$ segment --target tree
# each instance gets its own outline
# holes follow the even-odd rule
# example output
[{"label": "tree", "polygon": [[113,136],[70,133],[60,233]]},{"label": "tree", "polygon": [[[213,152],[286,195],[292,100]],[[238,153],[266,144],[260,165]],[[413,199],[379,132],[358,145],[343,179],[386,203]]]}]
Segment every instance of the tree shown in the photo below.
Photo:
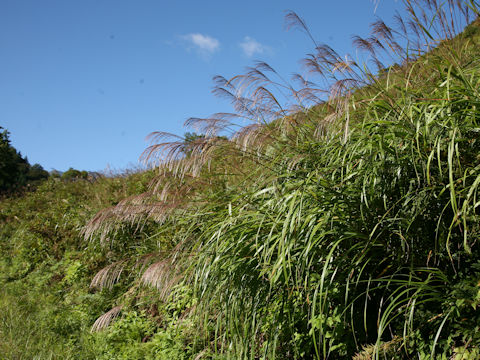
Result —
[{"label": "tree", "polygon": [[17,189],[25,183],[29,167],[27,160],[23,158],[19,152],[12,146],[9,137],[9,132],[2,127],[0,129],[4,129],[0,134],[0,193],[6,193]]},{"label": "tree", "polygon": [[29,184],[33,183],[33,184],[43,180],[49,177],[49,173],[39,164],[35,164],[30,167],[30,168],[27,174],[27,180]]},{"label": "tree", "polygon": [[70,167],[68,170],[61,175],[61,179],[65,180],[72,181],[79,179],[87,179],[88,177],[88,172],[86,171],[80,171]]},{"label": "tree", "polygon": [[22,157],[21,153],[16,150],[11,144],[8,131],[0,126],[0,139],[0,194],[10,193],[19,190],[27,185],[34,185],[48,177],[48,172],[43,169],[41,165],[37,164],[30,166],[27,159]]}]

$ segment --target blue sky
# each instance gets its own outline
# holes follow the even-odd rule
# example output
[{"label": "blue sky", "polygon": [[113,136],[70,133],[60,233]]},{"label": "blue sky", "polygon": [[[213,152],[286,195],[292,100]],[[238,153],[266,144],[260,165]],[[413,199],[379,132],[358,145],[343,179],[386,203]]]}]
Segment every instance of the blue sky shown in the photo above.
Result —
[{"label": "blue sky", "polygon": [[298,30],[285,31],[284,18],[287,10],[294,10],[306,21],[318,42],[331,44],[339,53],[351,52],[351,35],[367,35],[370,23],[378,16],[389,21],[396,9],[401,9],[401,2],[386,0],[380,2],[375,13],[375,4],[369,0],[264,1],[256,0],[230,1],[76,0],[0,0],[0,125],[10,131],[13,145],[33,163],[39,163],[47,170],[57,169],[63,171],[71,167],[83,170],[101,171],[107,167],[118,170],[138,164],[138,158],[147,145],[145,138],[150,132],[158,130],[184,134],[183,122],[190,117],[204,117],[216,112],[232,110],[227,102],[212,95],[212,77],[219,74],[228,77],[238,74],[255,60],[264,60],[286,77],[302,70],[298,60],[314,49],[310,40]]}]

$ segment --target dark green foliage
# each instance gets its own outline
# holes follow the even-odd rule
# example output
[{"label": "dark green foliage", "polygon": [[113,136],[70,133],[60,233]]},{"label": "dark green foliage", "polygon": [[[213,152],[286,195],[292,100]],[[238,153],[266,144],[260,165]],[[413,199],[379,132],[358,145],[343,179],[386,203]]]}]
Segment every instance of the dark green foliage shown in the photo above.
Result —
[{"label": "dark green foliage", "polygon": [[0,194],[12,193],[12,192],[20,190],[26,186],[35,186],[48,177],[48,173],[43,169],[41,165],[37,164],[30,166],[26,158],[23,158],[19,152],[12,146],[9,137],[9,133],[7,130],[3,130],[0,134]]},{"label": "dark green foliage", "polygon": [[9,134],[7,130],[3,130],[0,135],[0,192],[3,193],[9,192],[20,189],[26,182],[29,165],[26,159],[24,159],[10,143]]},{"label": "dark green foliage", "polygon": [[71,168],[70,168],[60,176],[62,180],[72,181],[80,179],[87,179],[88,177],[88,172],[86,171],[81,171]]},{"label": "dark green foliage", "polygon": [[43,168],[40,164],[35,164],[30,167],[30,168],[27,174],[27,183],[32,184],[36,184],[49,177],[49,173],[45,170]]}]

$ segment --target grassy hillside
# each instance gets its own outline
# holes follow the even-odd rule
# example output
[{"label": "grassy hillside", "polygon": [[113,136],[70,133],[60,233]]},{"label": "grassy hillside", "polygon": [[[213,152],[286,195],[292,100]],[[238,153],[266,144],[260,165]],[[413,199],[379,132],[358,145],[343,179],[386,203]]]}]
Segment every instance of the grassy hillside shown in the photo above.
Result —
[{"label": "grassy hillside", "polygon": [[109,251],[100,251],[96,245],[83,242],[79,231],[93,214],[105,206],[113,205],[126,196],[144,191],[151,175],[147,173],[115,178],[103,178],[91,183],[87,180],[65,181],[52,178],[43,184],[34,192],[27,193],[22,196],[3,199],[0,204],[1,238],[0,281],[2,285],[0,291],[0,359],[67,358],[95,358],[82,338],[82,332],[88,332],[91,324],[114,299],[114,294],[93,294],[88,287],[91,276],[100,268],[122,254],[128,254],[132,250],[116,248]]},{"label": "grassy hillside", "polygon": [[[231,99],[235,112],[215,114],[206,119],[191,118],[186,124],[202,134],[179,138],[160,132],[151,134],[152,145],[144,152],[144,160],[156,165],[154,170],[121,177],[75,181],[49,180],[34,192],[1,201],[0,355],[7,359],[313,359],[476,359],[480,357],[480,254],[479,249],[480,121],[480,31],[477,2],[404,1],[411,18],[397,19],[395,28],[377,20],[369,38],[353,38],[361,55],[357,58],[341,56],[328,46],[318,44],[304,62],[310,77],[296,75],[297,88],[286,82],[268,64],[259,63],[234,79],[215,78],[217,94]],[[288,24],[309,32],[303,20],[293,13],[287,15]]]}]

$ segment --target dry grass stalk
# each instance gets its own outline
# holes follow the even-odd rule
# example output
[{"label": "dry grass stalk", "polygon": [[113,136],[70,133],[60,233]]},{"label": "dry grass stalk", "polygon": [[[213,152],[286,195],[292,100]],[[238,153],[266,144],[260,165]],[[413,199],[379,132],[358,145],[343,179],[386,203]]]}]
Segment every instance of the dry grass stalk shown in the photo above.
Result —
[{"label": "dry grass stalk", "polygon": [[177,284],[181,277],[180,277],[177,264],[172,259],[168,258],[157,262],[149,266],[143,274],[141,278],[141,282],[146,285],[152,286],[159,290],[159,294],[161,299],[166,299],[174,285]]},{"label": "dry grass stalk", "polygon": [[109,326],[112,322],[120,313],[122,309],[122,305],[120,305],[113,308],[109,311],[101,316],[96,320],[92,326],[91,330],[92,334],[93,332],[97,332],[102,330]]},{"label": "dry grass stalk", "polygon": [[[183,182],[188,177],[198,178],[204,168],[209,168],[214,160],[232,156],[247,157],[264,164],[271,162],[267,150],[275,143],[282,145],[291,142],[294,149],[299,125],[295,113],[307,114],[314,105],[324,105],[330,110],[320,117],[307,116],[313,123],[314,137],[322,136],[332,124],[343,121],[344,139],[348,140],[350,96],[357,89],[378,83],[377,75],[363,64],[353,60],[351,56],[341,56],[330,46],[316,42],[303,19],[293,12],[286,14],[286,26],[299,28],[309,36],[315,47],[315,52],[306,56],[304,63],[308,75],[318,77],[322,85],[318,85],[303,75],[295,74],[293,79],[300,84],[300,89],[295,89],[266,62],[258,62],[243,74],[227,79],[221,76],[214,77],[214,94],[228,98],[232,103],[235,113],[218,113],[206,118],[189,118],[184,125],[196,129],[204,135],[189,141],[182,137],[164,132],[155,132],[149,135],[150,145],[141,156],[142,160],[158,167],[160,174],[150,192],[124,200],[114,207],[101,211],[88,223],[84,233],[86,238],[90,238],[98,231],[103,242],[109,234],[125,224],[140,224],[147,219],[163,221],[175,210],[183,207],[192,199],[188,197],[196,192],[189,181]],[[353,37],[353,43],[362,54],[379,69],[383,67],[381,59],[389,58],[408,63],[416,57],[404,50],[414,47],[418,57],[430,49],[435,38],[452,38],[458,31],[458,17],[465,16],[468,22],[470,11],[466,5],[458,1],[450,1],[448,7],[443,7],[437,0],[404,0],[411,19],[406,21],[398,13],[395,17],[397,29],[388,26],[380,19],[371,24],[371,35],[365,38]],[[432,23],[432,13],[439,20]],[[430,31],[431,40],[422,27]],[[228,134],[231,141],[219,135]],[[298,162],[298,157],[293,153],[294,162]],[[228,164],[224,164],[224,169],[230,168]]]},{"label": "dry grass stalk", "polygon": [[176,197],[172,196],[166,200],[161,200],[167,198],[166,193],[158,195],[151,192],[147,192],[140,195],[133,196],[123,200],[116,205],[112,207],[104,209],[97,213],[87,224],[83,230],[84,238],[91,240],[95,235],[99,235],[100,241],[103,243],[109,241],[111,236],[126,225],[135,226],[137,231],[141,229],[144,223],[149,219],[159,222],[163,222],[174,211],[180,208],[184,202],[180,196]]},{"label": "dry grass stalk", "polygon": [[351,360],[370,360],[379,358],[374,354],[380,354],[385,355],[385,359],[390,354],[389,358],[393,359],[392,355],[398,350],[397,345],[404,340],[396,335],[391,341],[381,343],[380,345],[376,345],[372,344],[372,345],[363,346],[362,351],[356,354]]},{"label": "dry grass stalk", "polygon": [[96,288],[100,290],[104,288],[111,289],[116,282],[120,279],[121,274],[126,266],[127,262],[126,260],[123,260],[113,263],[102,269],[95,275],[90,284],[90,288]]}]

